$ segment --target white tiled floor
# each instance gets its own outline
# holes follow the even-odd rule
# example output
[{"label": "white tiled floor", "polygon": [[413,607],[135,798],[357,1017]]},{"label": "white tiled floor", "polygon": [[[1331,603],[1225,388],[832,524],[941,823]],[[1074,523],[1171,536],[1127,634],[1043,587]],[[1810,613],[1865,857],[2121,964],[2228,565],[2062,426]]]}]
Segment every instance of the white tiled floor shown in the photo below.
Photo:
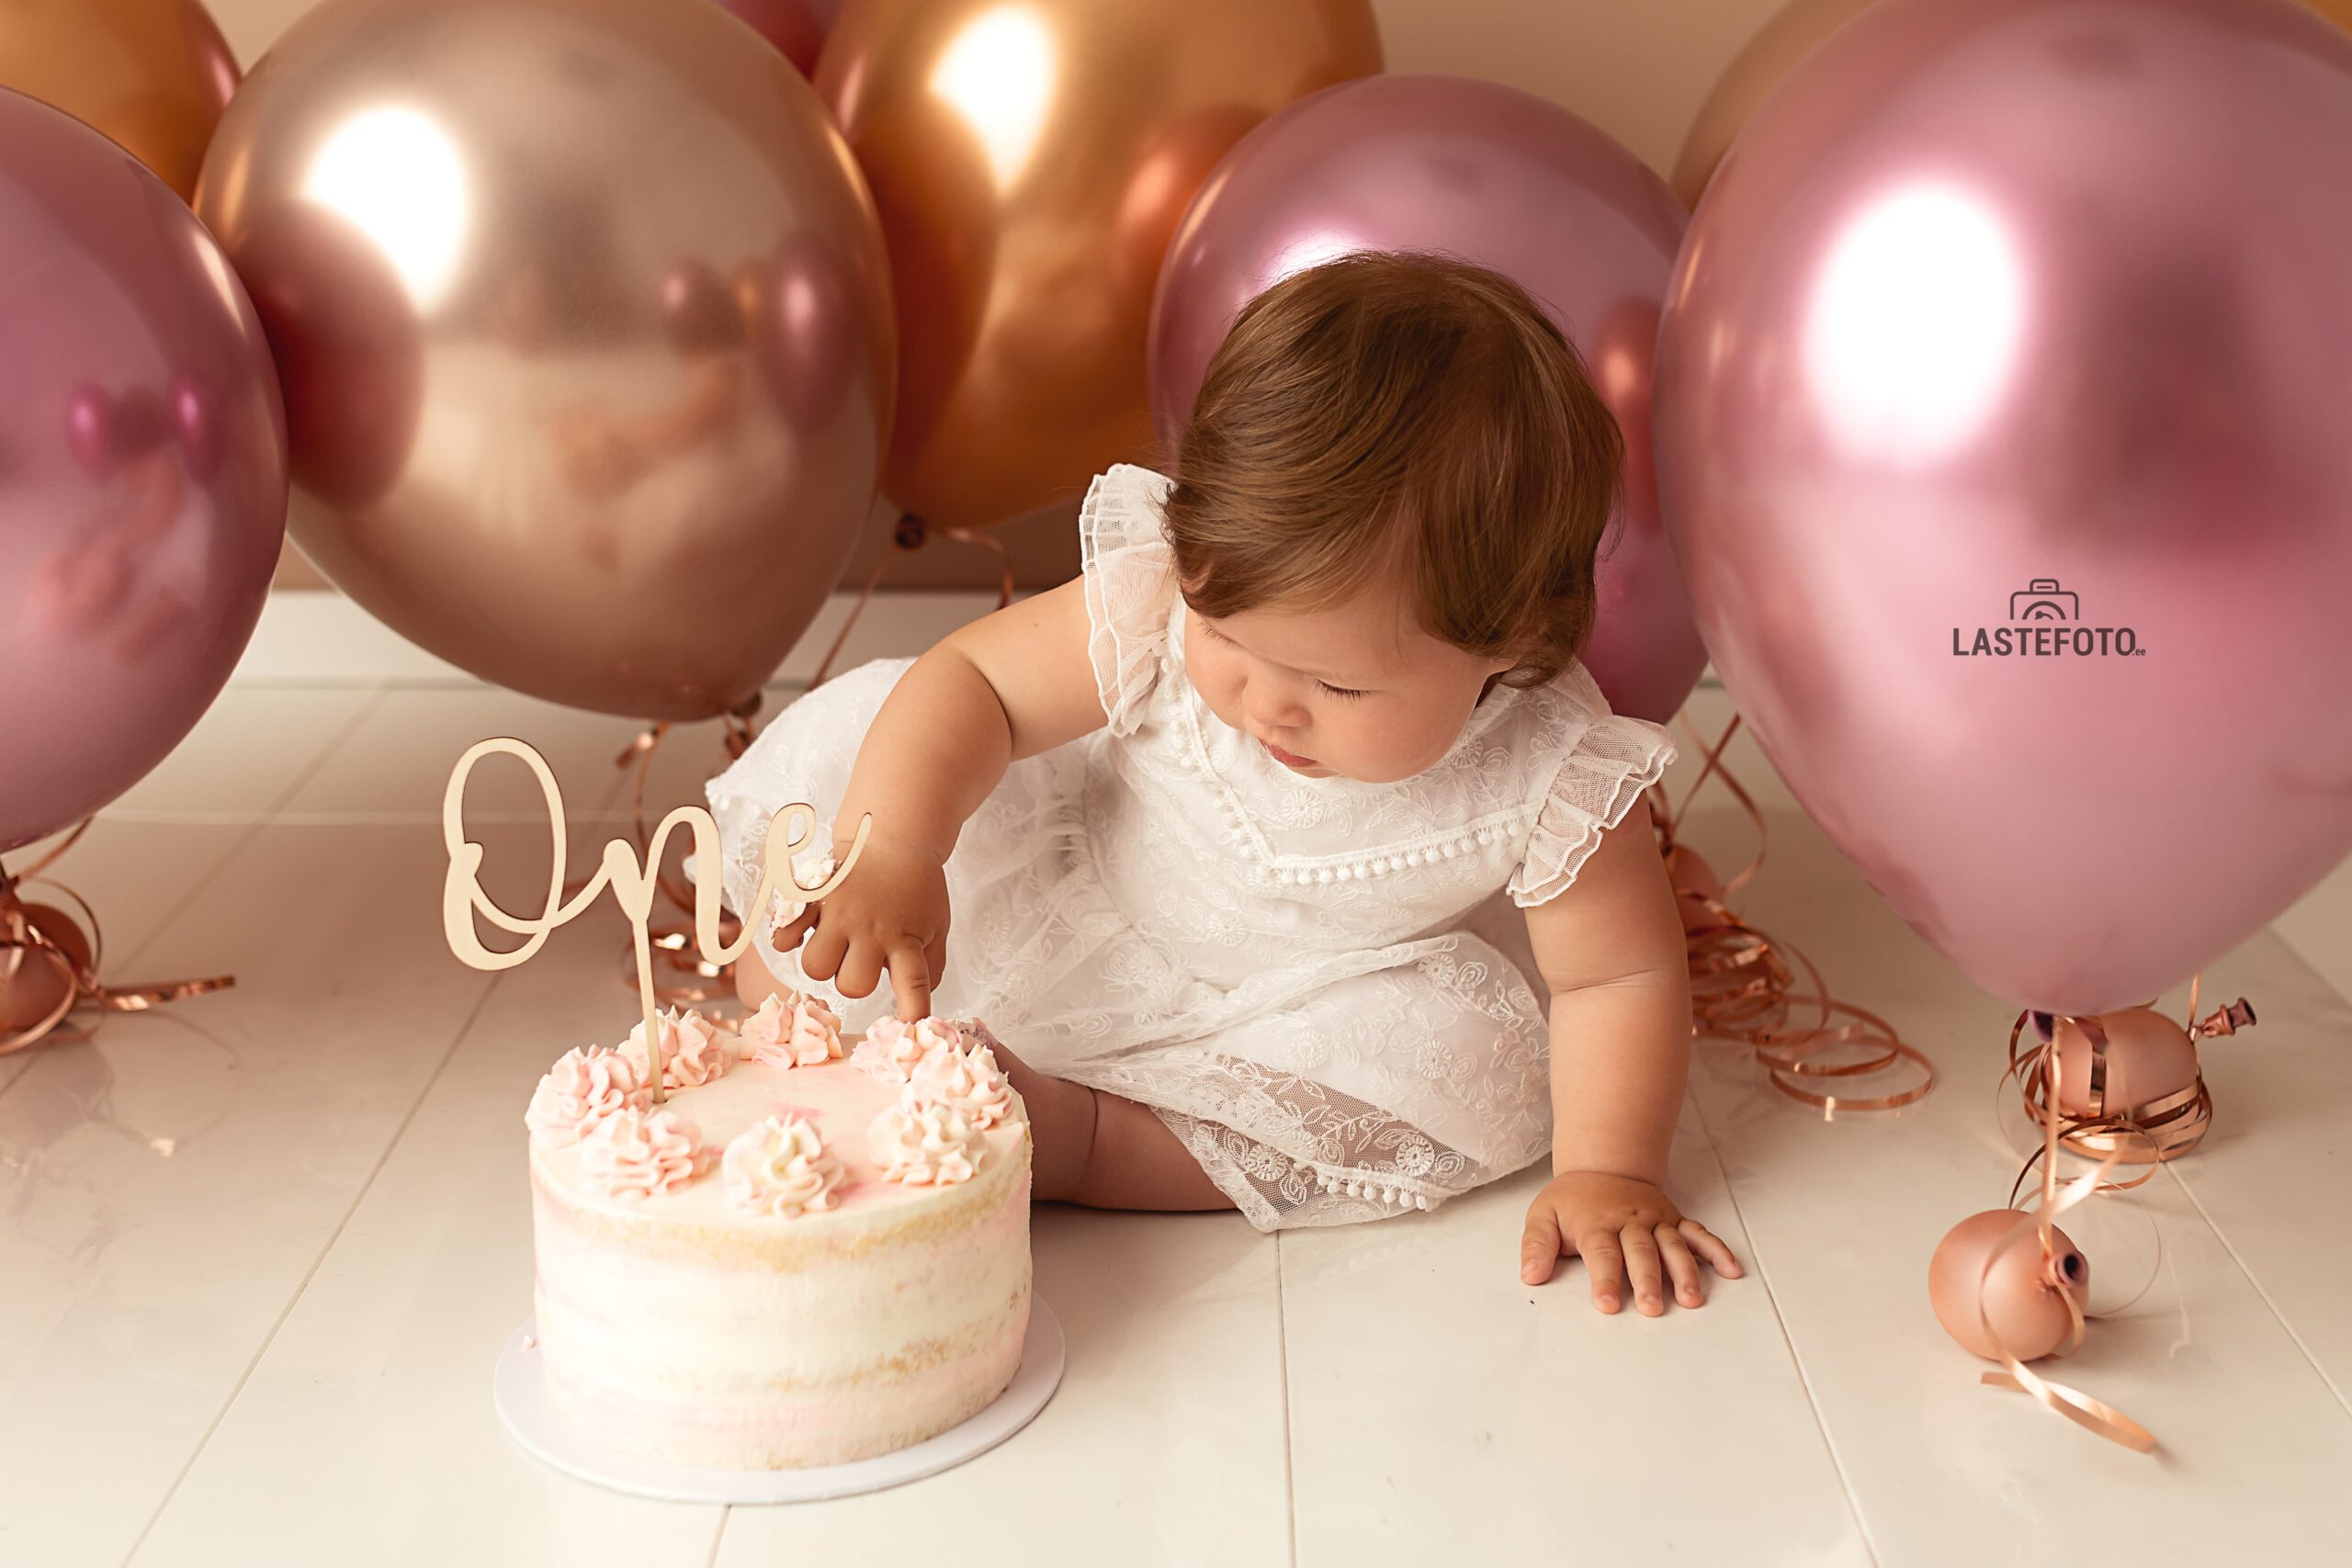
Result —
[{"label": "white tiled floor", "polygon": [[[1988,1389],[1927,1311],[1926,1257],[1949,1224],[2004,1199],[2025,1128],[1994,1092],[2010,1010],[1962,980],[1867,892],[1742,739],[1734,764],[1770,812],[1771,856],[1743,912],[1815,955],[1840,994],[1885,1014],[1939,1063],[1943,1087],[1911,1111],[1825,1122],[1760,1085],[1736,1051],[1704,1046],[1675,1154],[1679,1195],[1751,1262],[1698,1314],[1601,1319],[1574,1270],[1543,1291],[1516,1282],[1514,1244],[1531,1176],[1423,1217],[1263,1239],[1232,1216],[1154,1218],[1041,1209],[1035,1228],[1039,1286],[1070,1333],[1068,1379],[1034,1427],[971,1466],[902,1490],[831,1505],[734,1511],[645,1504],[553,1477],[507,1444],[487,1398],[490,1361],[528,1304],[529,1240],[518,1113],[537,1072],[563,1047],[626,1025],[616,922],[563,932],[536,962],[493,979],[461,968],[440,945],[438,796],[447,766],[471,739],[511,732],[540,747],[566,785],[579,845],[617,831],[611,763],[632,727],[474,686],[320,596],[277,604],[239,680],[177,753],[107,813],[58,871],[100,907],[115,979],[236,972],[233,991],[106,1024],[96,1042],[0,1057],[0,1564],[749,1567],[814,1551],[830,1562],[875,1562],[877,1542],[949,1540],[958,1562],[1168,1562],[1359,1568],[1367,1561],[1522,1562],[1697,1558],[1739,1564],[2337,1561],[2352,1520],[2352,1262],[2343,1221],[2352,1136],[2352,867],[2208,972],[2207,998],[2252,997],[2264,1021],[2207,1052],[2220,1117],[2202,1151],[2071,1224],[2105,1294],[2154,1282],[2061,1371],[2154,1429],[2164,1451],[2133,1457]],[[496,877],[545,875],[528,785],[482,775],[474,797]],[[862,627],[858,653],[911,645],[979,601],[893,601]],[[718,754],[707,729],[664,748],[654,795],[685,800]],[[1746,857],[1742,821],[1715,794],[1689,835],[1726,866]],[[1712,733],[1728,708],[1703,689],[1691,711]]]}]

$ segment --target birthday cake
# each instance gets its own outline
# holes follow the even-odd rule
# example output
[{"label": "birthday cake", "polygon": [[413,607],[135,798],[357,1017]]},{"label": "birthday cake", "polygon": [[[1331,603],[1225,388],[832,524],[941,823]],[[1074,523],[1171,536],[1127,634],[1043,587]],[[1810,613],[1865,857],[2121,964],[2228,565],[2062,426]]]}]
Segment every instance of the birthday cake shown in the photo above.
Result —
[{"label": "birthday cake", "polygon": [[534,1201],[537,1353],[554,1407],[612,1447],[661,1463],[778,1470],[846,1462],[905,1448],[955,1426],[995,1400],[1017,1370],[1031,1303],[1028,1216],[1031,1151],[1024,1110],[976,1022],[878,1023],[845,1059],[836,1018],[818,1000],[772,998],[733,1034],[692,1010],[656,1021],[665,1098],[654,1102],[644,1024],[618,1047],[568,1052],[540,1081],[526,1117]]}]

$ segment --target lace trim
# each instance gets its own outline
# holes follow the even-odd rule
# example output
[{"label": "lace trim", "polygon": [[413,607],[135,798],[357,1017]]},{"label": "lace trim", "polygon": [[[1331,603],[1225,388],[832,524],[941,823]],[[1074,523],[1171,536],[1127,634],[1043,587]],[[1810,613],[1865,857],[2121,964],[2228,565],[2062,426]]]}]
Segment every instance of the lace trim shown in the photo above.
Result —
[{"label": "lace trim", "polygon": [[1331,1168],[1294,1160],[1231,1128],[1158,1105],[1151,1108],[1255,1229],[1264,1231],[1351,1223],[1433,1209],[1455,1194],[1390,1172]]},{"label": "lace trim", "polygon": [[1095,477],[1083,502],[1079,521],[1082,578],[1090,624],[1088,652],[1111,733],[1124,737],[1140,723],[1142,703],[1159,675],[1165,646],[1165,604],[1170,578],[1164,558],[1155,558],[1165,545],[1155,508],[1171,481],[1150,470],[1121,463]]},{"label": "lace trim", "polygon": [[1607,829],[1617,827],[1646,788],[1659,782],[1668,763],[1678,755],[1676,745],[1663,727],[1625,716],[1610,715],[1595,721],[1578,739],[1576,750],[1562,761],[1531,832],[1524,860],[1507,886],[1515,905],[1523,908],[1551,900],[1567,888]]},{"label": "lace trim", "polygon": [[1538,823],[1546,803],[1529,801],[1369,852],[1348,852],[1318,856],[1278,854],[1243,807],[1238,790],[1218,772],[1209,756],[1197,700],[1182,705],[1181,739],[1187,762],[1214,791],[1226,822],[1224,836],[1230,844],[1251,852],[1253,877],[1262,883],[1282,886],[1330,884],[1372,879],[1413,869],[1519,839]]}]

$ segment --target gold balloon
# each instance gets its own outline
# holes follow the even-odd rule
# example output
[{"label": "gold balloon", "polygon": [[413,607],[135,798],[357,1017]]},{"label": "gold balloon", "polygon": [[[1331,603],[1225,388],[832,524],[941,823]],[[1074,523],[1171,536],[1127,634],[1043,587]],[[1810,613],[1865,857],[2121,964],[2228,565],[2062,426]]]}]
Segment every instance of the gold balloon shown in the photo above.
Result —
[{"label": "gold balloon", "polygon": [[1873,0],[1795,0],[1772,17],[1732,61],[1704,101],[1682,145],[1670,183],[1677,197],[1693,209],[1721,160],[1754,113],[1794,68],[1837,30],[1870,6]]},{"label": "gold balloon", "polygon": [[204,170],[197,208],[229,253],[269,331],[284,386],[297,498],[290,527],[304,552],[353,597],[424,647],[495,682],[569,705],[654,718],[706,718],[752,699],[835,585],[871,505],[888,434],[896,359],[888,264],[872,202],[822,105],[789,63],[717,6],[653,0],[333,0],[300,20],[257,66],[223,120]]},{"label": "gold balloon", "polygon": [[[1694,209],[1715,169],[1753,115],[1791,73],[1833,34],[1876,0],[1794,0],[1770,19],[1726,68],[1702,105],[1682,145],[1670,182],[1677,197]],[[2302,5],[2352,31],[2352,0],[2299,0]]]},{"label": "gold balloon", "polygon": [[1147,320],[1162,256],[1186,207],[1223,154],[1258,122],[1299,96],[1381,68],[1378,29],[1363,0],[851,0],[831,32],[815,79],[874,189],[890,249],[901,331],[899,421],[883,485],[896,503],[936,525],[979,527],[1012,518],[1080,488],[1102,466],[1150,449],[1146,367]]},{"label": "gold balloon", "polygon": [[208,141],[239,80],[234,58],[209,16],[197,0],[0,0],[0,85],[44,101],[91,125],[126,149],[183,197],[191,198]]}]

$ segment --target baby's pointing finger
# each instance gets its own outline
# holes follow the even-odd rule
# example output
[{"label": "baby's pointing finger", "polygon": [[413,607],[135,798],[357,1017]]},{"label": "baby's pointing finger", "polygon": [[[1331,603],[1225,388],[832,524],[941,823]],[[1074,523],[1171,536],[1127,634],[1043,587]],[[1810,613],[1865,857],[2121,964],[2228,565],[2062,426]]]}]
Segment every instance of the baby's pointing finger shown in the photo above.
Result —
[{"label": "baby's pointing finger", "polygon": [[909,1022],[929,1016],[931,1009],[931,967],[929,959],[922,947],[908,943],[896,947],[888,957],[888,965],[898,1005],[898,1017]]}]

